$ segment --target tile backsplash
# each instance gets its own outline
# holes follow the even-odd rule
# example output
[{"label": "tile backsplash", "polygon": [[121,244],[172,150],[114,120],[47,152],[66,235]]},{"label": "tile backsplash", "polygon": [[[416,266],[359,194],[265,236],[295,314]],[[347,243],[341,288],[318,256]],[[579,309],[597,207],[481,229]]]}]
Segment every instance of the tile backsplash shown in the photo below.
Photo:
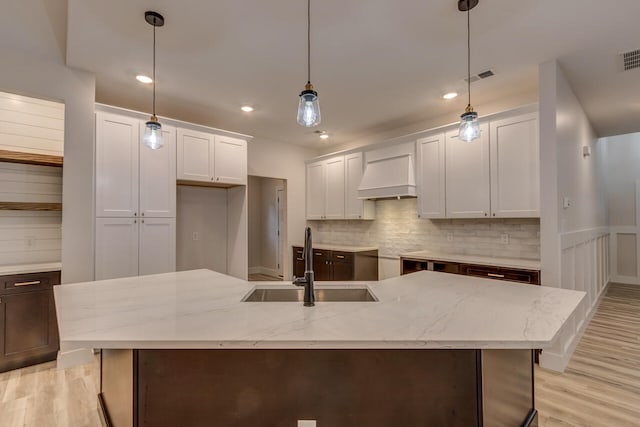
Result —
[{"label": "tile backsplash", "polygon": [[[349,220],[343,221],[309,221],[316,242],[341,245],[378,246],[380,256],[396,257],[402,253],[421,250],[430,250],[447,253],[528,259],[540,259],[540,219],[454,219],[430,220],[417,218],[417,199],[403,199],[399,200],[376,200],[376,219],[372,221]],[[502,234],[508,234],[508,243],[502,243]],[[447,240],[452,233],[453,241]]]}]

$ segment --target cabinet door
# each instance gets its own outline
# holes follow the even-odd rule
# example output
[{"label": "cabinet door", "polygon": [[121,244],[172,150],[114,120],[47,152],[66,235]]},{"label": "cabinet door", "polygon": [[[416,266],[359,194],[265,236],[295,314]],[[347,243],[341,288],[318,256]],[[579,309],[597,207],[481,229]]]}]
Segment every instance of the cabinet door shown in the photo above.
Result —
[{"label": "cabinet door", "polygon": [[321,281],[327,281],[331,280],[331,266],[330,251],[314,249],[313,252],[313,262],[314,280]]},{"label": "cabinet door", "polygon": [[[140,146],[140,208],[141,216],[148,217],[175,217],[176,213],[176,132],[175,128],[163,125],[162,129],[164,145],[159,149],[153,150],[143,145]],[[145,123],[140,122],[140,132],[144,132]]]},{"label": "cabinet door", "polygon": [[303,258],[303,247],[293,247],[293,258],[292,262],[293,268],[293,276],[298,277],[303,277],[305,270],[305,262]]},{"label": "cabinet door", "polygon": [[177,180],[202,181],[212,182],[212,177],[211,172],[212,166],[210,162],[213,160],[214,139],[213,135],[201,132],[181,128],[177,130]]},{"label": "cabinet door", "polygon": [[99,112],[96,116],[96,217],[132,217],[138,214],[138,173],[139,133],[140,123],[137,119]]},{"label": "cabinet door", "polygon": [[210,175],[215,178],[216,182],[229,184],[246,185],[247,181],[247,148],[246,141],[234,138],[220,136],[216,136],[215,141],[214,158],[212,164],[214,165]]},{"label": "cabinet door", "polygon": [[176,222],[175,218],[145,218],[140,221],[139,234],[139,252],[138,256],[139,264],[139,275],[145,275],[172,272],[176,271]]},{"label": "cabinet door", "polygon": [[95,275],[96,280],[111,279],[116,278],[138,276],[138,219],[128,218],[96,218],[96,234]]},{"label": "cabinet door", "polygon": [[489,127],[484,122],[481,126],[481,137],[471,142],[461,141],[458,137],[458,131],[447,132],[445,136],[446,142],[446,169],[445,173],[446,179],[446,216],[450,218],[483,218],[489,216],[490,208],[490,196]]},{"label": "cabinet door", "polygon": [[326,184],[325,219],[345,219],[345,160],[344,156],[340,156],[326,160]]},{"label": "cabinet door", "polygon": [[320,161],[306,165],[306,215],[307,219],[312,220],[324,219],[325,213],[326,185],[326,164],[324,161]]},{"label": "cabinet door", "polygon": [[332,276],[331,280],[336,281],[354,281],[354,266],[353,262],[344,262],[332,261]]},{"label": "cabinet door", "polygon": [[445,182],[445,135],[441,133],[417,141],[418,165],[417,169],[418,173],[418,216],[421,218],[445,218],[445,212],[446,191]]},{"label": "cabinet door", "polygon": [[357,190],[363,175],[363,157],[362,153],[354,153],[345,156],[345,177],[346,181],[345,186],[345,219],[373,219],[372,215],[365,215],[365,201],[358,198],[358,194]]},{"label": "cabinet door", "polygon": [[52,288],[47,290],[20,292],[0,296],[0,372],[32,364],[54,359],[59,346],[54,300]]},{"label": "cabinet door", "polygon": [[538,113],[533,113],[490,122],[491,177],[491,203],[492,217],[540,217],[539,200],[540,185],[539,170],[539,156]]}]

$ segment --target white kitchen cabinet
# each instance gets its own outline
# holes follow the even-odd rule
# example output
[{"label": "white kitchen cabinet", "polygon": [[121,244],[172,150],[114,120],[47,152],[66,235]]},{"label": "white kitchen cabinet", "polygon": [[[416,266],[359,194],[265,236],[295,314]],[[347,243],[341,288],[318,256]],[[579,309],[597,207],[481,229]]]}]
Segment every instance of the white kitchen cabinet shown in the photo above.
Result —
[{"label": "white kitchen cabinet", "polygon": [[324,219],[345,219],[345,160],[344,156],[338,156],[326,160],[325,214]]},{"label": "white kitchen cabinet", "polygon": [[[176,129],[163,124],[162,129],[164,146],[155,150],[150,149],[140,144],[140,174],[139,182],[140,212],[142,217],[176,217],[176,184],[175,180],[176,172]],[[140,135],[144,134],[145,122],[140,122]]]},{"label": "white kitchen cabinet", "polygon": [[137,217],[139,204],[138,195],[139,183],[138,173],[139,139],[140,120],[134,118],[99,112],[96,115],[96,217]]},{"label": "white kitchen cabinet", "polygon": [[188,129],[178,129],[177,136],[177,180],[207,182],[215,184],[236,185],[246,185],[247,179],[247,148],[245,140],[201,132]]},{"label": "white kitchen cabinet", "polygon": [[540,217],[539,198],[540,179],[539,174],[540,167],[539,154],[538,118],[537,112],[490,122],[491,193],[491,217]]},{"label": "white kitchen cabinet", "polygon": [[418,183],[418,217],[423,218],[446,218],[446,198],[445,137],[445,133],[438,133],[417,141],[417,147],[418,165],[417,169]]},{"label": "white kitchen cabinet", "polygon": [[307,165],[306,170],[306,217],[310,220],[317,220],[324,219],[325,214],[326,194],[326,161],[319,161]]},{"label": "white kitchen cabinet", "polygon": [[490,198],[490,174],[489,125],[485,122],[480,125],[481,133],[480,138],[470,142],[464,142],[458,138],[458,130],[450,131],[445,134],[445,162],[446,190],[445,194],[446,214],[447,218],[481,218],[488,217],[491,211]]},{"label": "white kitchen cabinet", "polygon": [[136,276],[138,275],[138,218],[96,218],[96,225],[95,279],[100,280]]},{"label": "white kitchen cabinet", "polygon": [[156,274],[176,271],[176,218],[145,218],[140,220],[139,227],[139,232],[138,273],[141,275]]},{"label": "white kitchen cabinet", "polygon": [[363,154],[360,152],[345,155],[345,219],[375,219],[375,205],[373,201],[369,200],[364,200],[358,199],[358,190],[363,174],[364,169],[363,158]]}]

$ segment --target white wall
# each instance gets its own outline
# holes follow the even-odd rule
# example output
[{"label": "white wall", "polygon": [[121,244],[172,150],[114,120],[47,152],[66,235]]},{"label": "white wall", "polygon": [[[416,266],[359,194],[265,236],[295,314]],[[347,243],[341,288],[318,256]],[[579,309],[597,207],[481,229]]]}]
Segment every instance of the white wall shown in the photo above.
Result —
[{"label": "white wall", "polygon": [[248,145],[248,175],[276,178],[286,180],[287,196],[286,204],[287,232],[284,240],[286,246],[283,267],[285,278],[291,278],[292,274],[291,258],[292,244],[303,241],[306,224],[305,199],[305,160],[312,158],[316,155],[316,151],[311,149],[259,138],[255,138]]},{"label": "white wall", "polygon": [[0,75],[0,90],[24,95],[65,102],[65,128],[63,186],[62,245],[62,283],[69,283],[93,280],[94,268],[94,128],[95,76],[86,72],[65,67],[62,56],[58,60],[46,59],[24,54],[2,46],[0,52],[2,59],[2,71]]},{"label": "white wall", "polygon": [[[543,285],[585,291],[587,296],[568,322],[552,348],[544,351],[541,357],[541,366],[556,370],[564,370],[595,307],[609,279],[609,236],[606,208],[606,194],[602,178],[606,155],[605,146],[599,141],[585,113],[561,68],[555,60],[540,65],[540,85],[541,225],[541,253],[542,273],[541,278]],[[591,147],[592,156],[583,157],[583,146]],[[565,196],[570,202],[569,208],[562,207]]]},{"label": "white wall", "polygon": [[209,269],[223,273],[227,273],[227,246],[228,242],[227,229],[227,189],[187,186],[179,185],[177,189],[176,238],[176,271],[181,271],[204,268]]}]

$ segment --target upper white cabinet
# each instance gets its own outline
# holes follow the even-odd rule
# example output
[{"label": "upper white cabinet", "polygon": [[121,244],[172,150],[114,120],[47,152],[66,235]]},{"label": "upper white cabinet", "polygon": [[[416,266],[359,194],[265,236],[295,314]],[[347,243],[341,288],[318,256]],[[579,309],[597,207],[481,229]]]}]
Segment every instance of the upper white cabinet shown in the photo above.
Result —
[{"label": "upper white cabinet", "polygon": [[247,146],[245,140],[185,129],[180,128],[178,132],[177,139],[177,179],[181,180],[207,182],[215,184],[240,185],[246,185],[247,179]]},{"label": "upper white cabinet", "polygon": [[417,153],[418,159],[417,164],[417,170],[418,216],[421,218],[446,218],[445,194],[446,190],[445,183],[445,133],[439,133],[422,139],[417,141]]},{"label": "upper white cabinet", "polygon": [[532,113],[490,122],[491,192],[491,208],[493,217],[536,217],[540,216],[539,199],[539,175],[540,165],[539,158],[538,113]]},{"label": "upper white cabinet", "polygon": [[479,139],[469,142],[465,142],[459,139],[457,130],[445,133],[446,201],[446,216],[450,218],[481,218],[490,216],[490,198],[489,127],[487,123],[483,123],[480,127],[481,134]]},{"label": "upper white cabinet", "polygon": [[307,164],[306,169],[306,216],[308,220],[341,219],[373,219],[374,215],[373,201],[358,200],[357,191],[363,172],[363,153],[352,153],[352,154],[336,156]]},{"label": "upper white cabinet", "polygon": [[175,129],[168,126],[163,126],[164,146],[157,150],[152,150],[141,144],[141,136],[144,131],[144,122],[135,118],[101,112],[96,114],[96,217],[136,217],[140,216],[161,217],[175,217]]}]

